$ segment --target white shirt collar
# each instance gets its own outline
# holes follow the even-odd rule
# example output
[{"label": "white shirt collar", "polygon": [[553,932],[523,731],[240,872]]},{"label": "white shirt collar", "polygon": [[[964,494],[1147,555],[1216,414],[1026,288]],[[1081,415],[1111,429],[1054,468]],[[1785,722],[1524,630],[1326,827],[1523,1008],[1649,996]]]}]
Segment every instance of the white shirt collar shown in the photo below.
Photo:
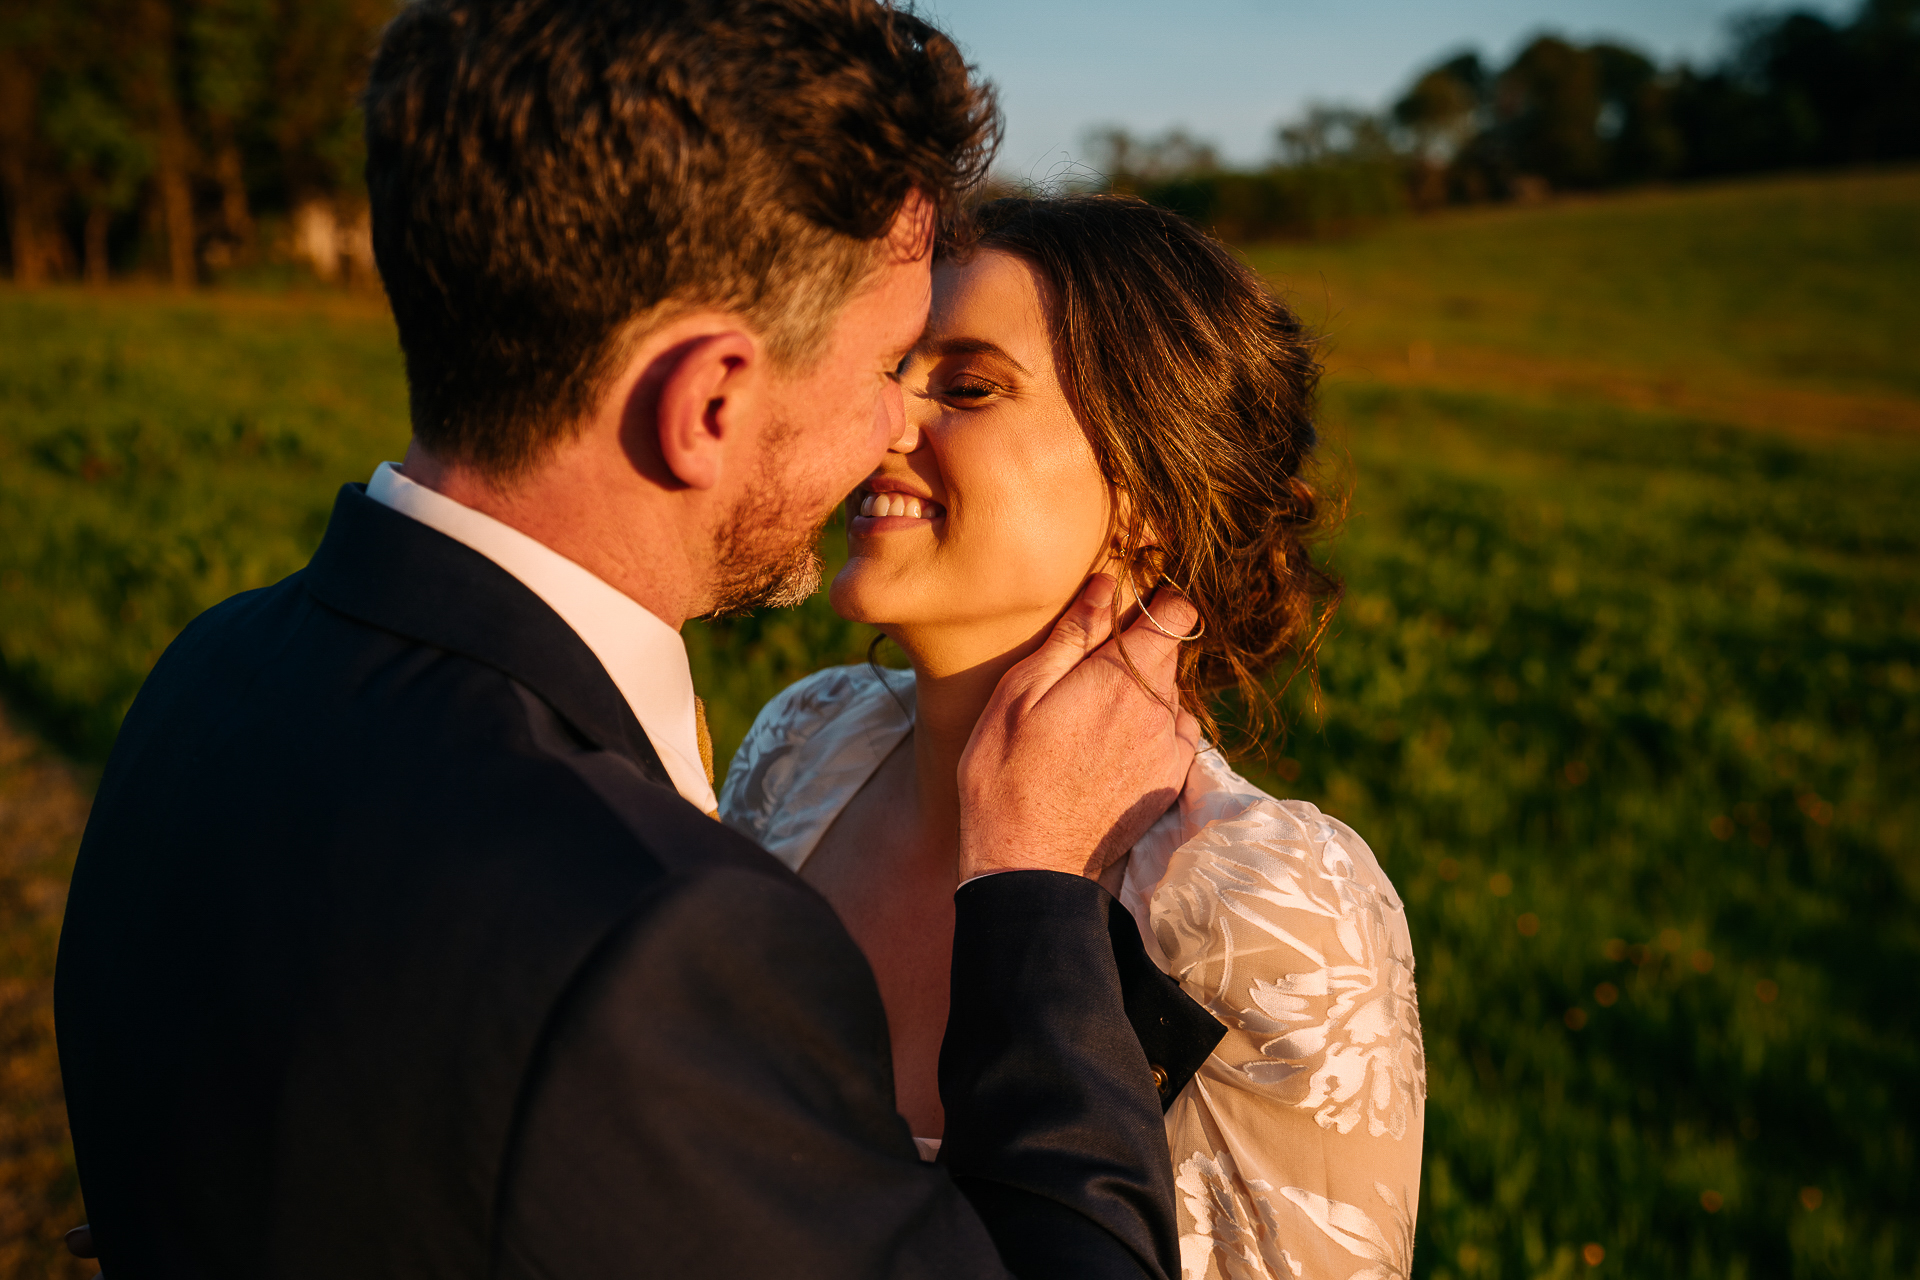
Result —
[{"label": "white shirt collar", "polygon": [[677,631],[596,575],[518,530],[405,477],[392,463],[381,463],[368,483],[367,496],[468,546],[504,569],[548,604],[592,651],[632,710],[679,793],[704,812],[715,812],[718,802],[700,761],[695,724],[695,696],[684,644]]}]

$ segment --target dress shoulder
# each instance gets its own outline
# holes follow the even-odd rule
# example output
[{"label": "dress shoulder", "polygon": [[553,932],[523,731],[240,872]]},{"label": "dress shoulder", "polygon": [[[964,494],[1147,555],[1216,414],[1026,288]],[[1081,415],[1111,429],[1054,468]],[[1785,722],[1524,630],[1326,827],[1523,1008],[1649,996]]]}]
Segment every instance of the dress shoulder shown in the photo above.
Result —
[{"label": "dress shoulder", "polygon": [[914,690],[912,672],[863,664],[826,668],[788,686],[761,710],[730,764],[718,801],[722,821],[755,840],[794,870],[798,870],[841,810],[910,729]]},{"label": "dress shoulder", "polygon": [[1137,847],[1140,903],[1166,970],[1229,1031],[1167,1117],[1181,1213],[1183,1271],[1187,1276],[1392,1277],[1408,1273],[1419,1176],[1426,1084],[1410,936],[1402,902],[1366,842],[1346,824],[1303,801],[1274,798],[1240,777],[1210,748],[1198,757],[1178,806]]}]

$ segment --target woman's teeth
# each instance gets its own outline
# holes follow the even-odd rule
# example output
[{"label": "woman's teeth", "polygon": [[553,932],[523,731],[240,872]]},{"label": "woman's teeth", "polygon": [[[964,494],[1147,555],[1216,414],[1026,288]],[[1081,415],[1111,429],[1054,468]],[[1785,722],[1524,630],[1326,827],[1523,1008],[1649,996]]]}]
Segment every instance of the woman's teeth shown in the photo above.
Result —
[{"label": "woman's teeth", "polygon": [[910,518],[934,519],[944,514],[944,509],[937,503],[898,493],[867,494],[860,503],[859,515],[871,517],[904,516]]}]

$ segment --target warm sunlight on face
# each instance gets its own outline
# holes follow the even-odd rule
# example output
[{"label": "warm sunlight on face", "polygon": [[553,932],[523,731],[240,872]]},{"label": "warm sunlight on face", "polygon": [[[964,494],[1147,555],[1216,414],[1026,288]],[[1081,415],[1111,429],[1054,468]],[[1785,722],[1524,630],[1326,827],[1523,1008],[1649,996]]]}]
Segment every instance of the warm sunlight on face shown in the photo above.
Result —
[{"label": "warm sunlight on face", "polygon": [[831,603],[844,617],[876,624],[913,653],[967,638],[953,662],[979,661],[1015,648],[1043,632],[1107,555],[1111,493],[1056,372],[1042,278],[1023,258],[989,249],[962,265],[943,264],[934,271],[932,307],[925,334],[903,366],[906,426],[876,471],[849,499],[849,561],[832,584]]},{"label": "warm sunlight on face", "polygon": [[909,197],[882,246],[871,276],[836,318],[824,350],[794,376],[776,379],[775,434],[811,472],[804,480],[789,466],[786,493],[754,492],[755,501],[789,503],[799,496],[816,527],[848,485],[872,467],[901,429],[902,397],[895,375],[902,358],[923,331],[929,305],[932,209],[918,194]]},{"label": "warm sunlight on face", "polygon": [[771,379],[771,411],[758,441],[759,453],[742,450],[744,482],[715,532],[716,582],[707,609],[721,613],[798,605],[819,587],[819,536],[838,499],[859,476],[870,471],[902,429],[903,403],[896,370],[923,329],[929,306],[933,208],[917,194],[910,197],[895,220],[870,277],[835,320],[823,351],[798,374]]}]

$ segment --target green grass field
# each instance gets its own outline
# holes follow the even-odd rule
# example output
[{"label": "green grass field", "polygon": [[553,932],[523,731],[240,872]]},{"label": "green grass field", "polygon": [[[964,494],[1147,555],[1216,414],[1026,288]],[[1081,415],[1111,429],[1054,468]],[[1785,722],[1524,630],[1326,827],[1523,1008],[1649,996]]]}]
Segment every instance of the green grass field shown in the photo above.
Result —
[{"label": "green grass field", "polygon": [[1577,1251],[1596,1243],[1624,1276],[1913,1275],[1920,1238],[1911,1211],[1920,1030],[1911,993],[1920,954],[1920,593],[1919,447],[1805,442],[1607,407],[1550,408],[1452,392],[1371,387],[1337,393],[1359,474],[1355,514],[1339,558],[1354,593],[1324,662],[1324,722],[1306,716],[1288,751],[1301,769],[1294,789],[1338,813],[1371,839],[1407,901],[1415,939],[1431,1086],[1420,1265],[1428,1274],[1530,1276],[1581,1271]]},{"label": "green grass field", "polygon": [[1254,256],[1266,270],[1280,274],[1308,313],[1324,298],[1333,330],[1373,347],[1400,347],[1424,337],[1439,346],[1498,346],[1536,357],[1575,357],[1698,378],[1708,373],[1920,395],[1920,364],[1914,357],[1911,322],[1920,312],[1909,283],[1920,266],[1920,169],[1809,178],[1791,177],[1639,193],[1537,208],[1472,209],[1399,224],[1371,237],[1258,250]]},{"label": "green grass field", "polygon": [[[1920,623],[1920,310],[1920,174],[1897,172],[1737,185],[1400,222],[1358,240],[1257,250],[1252,256],[1329,334],[1328,457],[1352,504],[1333,558],[1351,593],[1322,661],[1320,708],[1296,686],[1292,736],[1247,772],[1341,815],[1370,839],[1407,900],[1417,953],[1431,1092],[1416,1272],[1425,1277],[1913,1277],[1920,1269],[1915,1214],[1920,1058]],[[334,491],[404,445],[404,396],[389,324],[371,305],[332,297],[197,297],[0,292],[0,686],[16,717],[77,760],[98,761],[154,653],[201,607],[298,567],[315,543]],[[689,628],[689,645],[723,760],[766,697],[806,670],[863,656],[869,638],[815,601],[800,611]],[[38,1000],[48,946],[0,949],[7,989]],[[0,1224],[13,1179],[47,1176],[47,1160],[0,1165]],[[0,892],[0,929],[53,927]],[[44,1062],[32,1025],[7,1041],[11,1063]],[[52,1275],[52,1221],[18,1274]]]}]

